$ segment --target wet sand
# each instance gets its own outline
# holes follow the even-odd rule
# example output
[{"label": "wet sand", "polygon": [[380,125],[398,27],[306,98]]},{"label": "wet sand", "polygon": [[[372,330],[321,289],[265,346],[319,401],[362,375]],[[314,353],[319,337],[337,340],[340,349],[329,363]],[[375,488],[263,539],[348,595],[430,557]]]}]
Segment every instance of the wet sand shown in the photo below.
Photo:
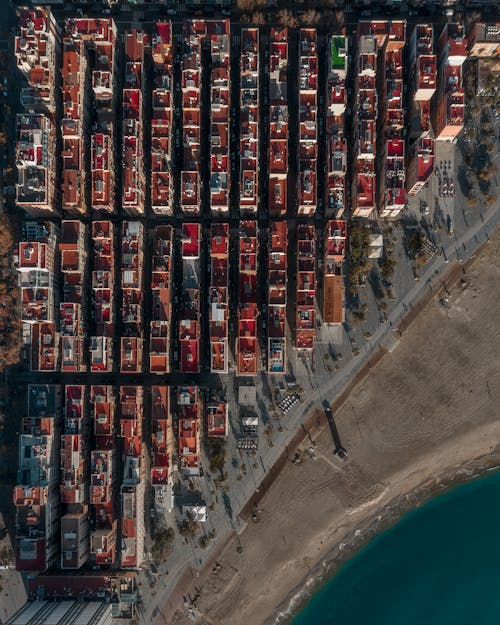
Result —
[{"label": "wet sand", "polygon": [[[498,410],[500,395],[500,327],[498,312],[500,308],[500,236],[498,232],[476,257],[463,276],[449,291],[448,309],[440,305],[438,296],[433,298],[404,333],[395,349],[383,357],[352,389],[335,416],[342,443],[350,454],[346,463],[334,455],[331,429],[312,415],[310,433],[301,444],[301,463],[285,462],[280,473],[257,505],[260,511],[256,523],[247,511],[248,525],[239,537],[232,537],[216,558],[219,568],[210,563],[195,582],[200,594],[196,604],[198,623],[237,625],[267,625],[288,620],[290,612],[304,600],[304,590],[310,590],[372,536],[391,524],[406,510],[415,507],[432,495],[500,463],[500,420]],[[157,623],[193,624],[180,605],[175,615],[167,608]]]}]

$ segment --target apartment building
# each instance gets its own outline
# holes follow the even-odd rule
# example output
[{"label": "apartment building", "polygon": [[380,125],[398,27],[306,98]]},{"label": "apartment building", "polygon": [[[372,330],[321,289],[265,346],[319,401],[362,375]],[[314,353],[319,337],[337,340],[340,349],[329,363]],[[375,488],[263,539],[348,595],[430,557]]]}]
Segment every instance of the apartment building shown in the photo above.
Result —
[{"label": "apartment building", "polygon": [[115,212],[115,139],[114,134],[115,120],[114,103],[118,63],[116,43],[117,31],[113,18],[102,18],[92,19],[82,18],[67,20],[66,31],[74,40],[83,42],[83,48],[91,60],[91,81],[93,96],[93,123],[90,136],[91,195],[90,200],[93,209]]},{"label": "apartment building", "polygon": [[430,101],[436,91],[437,65],[437,59],[434,53],[434,29],[432,24],[417,24],[414,29],[410,41],[410,49],[409,51],[412,63],[411,73],[416,85],[412,86],[415,91],[414,99],[419,103],[416,111],[418,115],[417,119],[411,121],[417,124],[425,123],[424,116],[430,114],[421,103]]},{"label": "apartment building", "polygon": [[89,559],[90,537],[90,527],[88,514],[89,492],[89,483],[88,444],[89,438],[86,399],[86,390],[84,385],[71,385],[65,387],[64,405],[63,432],[61,436],[60,455],[61,481],[61,501],[64,513],[61,518],[61,569],[79,569]]},{"label": "apartment building", "polygon": [[409,151],[406,174],[407,191],[409,196],[416,196],[430,178],[434,169],[434,131],[432,125],[432,116],[433,99],[436,92],[437,78],[437,58],[434,52],[434,33],[432,24],[417,24],[411,36],[409,55],[411,60],[410,71],[410,83],[413,94],[410,113],[410,134]]},{"label": "apartment building", "polygon": [[229,151],[230,131],[229,127],[230,107],[230,19],[216,21],[208,20],[206,24],[208,37],[210,42],[211,62],[210,97],[211,106],[210,121],[210,207],[212,212],[226,214],[229,210],[230,176],[230,169],[231,165]]},{"label": "apartment building", "polygon": [[257,302],[257,260],[258,250],[257,227],[256,221],[240,221],[239,238],[239,294],[238,317],[238,330],[236,342],[236,366],[238,375],[256,375],[258,367],[258,351],[257,328],[258,311]]},{"label": "apartment building", "polygon": [[25,113],[16,115],[16,162],[17,172],[16,195],[16,205],[34,216],[49,216],[57,213],[56,206],[56,128],[50,117],[46,115],[30,113]]},{"label": "apartment building", "polygon": [[171,311],[172,295],[171,287],[172,273],[172,226],[157,226],[154,232],[152,258],[152,274],[151,283],[152,295],[151,306],[152,304],[150,327],[150,345],[149,349],[150,371],[159,375],[170,372]]},{"label": "apartment building", "polygon": [[14,42],[14,47],[18,69],[27,80],[29,86],[22,89],[21,94],[21,105],[27,109],[48,110],[54,114],[56,104],[54,87],[57,83],[57,75],[56,68],[58,63],[61,47],[60,39],[61,35],[57,22],[49,7],[34,6],[20,8],[18,12],[18,24]]},{"label": "apartment building", "polygon": [[318,134],[317,105],[318,83],[318,60],[316,46],[316,29],[301,29],[299,36],[299,142],[298,150],[299,164],[298,195],[298,214],[310,216],[315,213],[317,206],[317,158],[318,150],[317,146]]},{"label": "apartment building", "polygon": [[86,226],[83,222],[74,220],[63,220],[61,224],[61,237],[59,245],[60,261],[63,283],[63,300],[59,307],[61,371],[66,372],[78,372],[86,370],[83,354],[83,342],[86,329],[84,321],[84,313],[87,303],[87,295],[84,286],[84,273],[87,254],[85,237]]},{"label": "apartment building", "polygon": [[115,47],[117,31],[113,18],[73,18],[66,21],[66,30],[74,39],[81,39],[93,54],[91,82],[95,97],[98,101],[98,106],[105,102],[111,103],[113,95],[113,81],[116,71],[116,52]]},{"label": "apartment building", "polygon": [[435,118],[434,127],[437,140],[455,142],[464,125],[465,99],[465,92],[463,86],[463,65],[467,57],[467,42],[464,25],[456,23],[446,23],[439,36],[437,45],[438,65],[437,96],[437,105],[435,109]]},{"label": "apartment building", "polygon": [[142,371],[143,338],[143,270],[144,240],[142,223],[137,221],[123,221],[122,226],[121,253],[121,267],[122,289],[121,307],[122,335],[120,343],[120,373],[138,373]]},{"label": "apartment building", "polygon": [[173,510],[173,464],[174,446],[173,429],[169,401],[169,388],[165,386],[155,386],[151,386],[151,421],[152,425],[150,479],[154,492],[155,507],[159,510]]},{"label": "apartment building", "polygon": [[16,509],[15,536],[15,547],[16,569],[20,571],[44,571],[56,563],[59,557],[60,541],[60,503],[58,459],[61,410],[61,388],[57,385],[29,385],[27,415],[22,418],[21,431],[18,438],[19,452],[17,484],[14,489],[13,502]]},{"label": "apartment building", "polygon": [[115,211],[115,173],[114,169],[115,163],[114,140],[114,117],[110,109],[104,108],[97,110],[97,117],[93,127],[91,138],[92,202],[92,208],[96,210],[104,210],[111,213]]},{"label": "apartment building", "polygon": [[316,311],[315,307],[316,287],[316,256],[315,229],[313,225],[299,224],[297,228],[297,271],[296,306],[295,348],[312,357],[314,352],[314,343],[316,331]]},{"label": "apartment building", "polygon": [[62,144],[62,167],[61,200],[62,209],[76,215],[86,213],[85,196],[85,157],[84,153],[87,143],[88,120],[89,116],[88,95],[86,89],[88,74],[87,52],[85,43],[76,29],[72,29],[68,19],[62,42],[62,119],[60,124]]},{"label": "apartment building", "polygon": [[200,176],[201,106],[201,51],[202,41],[206,35],[206,24],[204,20],[185,20],[183,24],[184,50],[181,63],[183,149],[180,196],[181,200],[181,209],[188,214],[200,214]]},{"label": "apartment building", "polygon": [[117,552],[117,510],[116,506],[117,492],[117,442],[115,422],[115,399],[113,387],[104,385],[91,385],[90,390],[90,420],[93,428],[94,438],[94,448],[91,453],[90,502],[90,522],[91,526],[90,541],[90,560],[97,565],[115,565]]},{"label": "apartment building", "polygon": [[156,22],[156,29],[152,39],[153,80],[152,103],[151,136],[151,202],[152,210],[157,214],[172,214],[173,206],[173,182],[171,174],[173,104],[173,63],[172,40],[172,22]]},{"label": "apartment building", "polygon": [[123,475],[120,492],[120,504],[121,508],[120,523],[121,544],[120,563],[122,568],[137,568],[141,565],[144,555],[144,504],[145,484],[144,465],[142,461],[142,454],[143,434],[142,430],[143,412],[143,388],[139,386],[120,386],[120,436],[122,440],[123,458]]},{"label": "apartment building", "polygon": [[61,519],[61,569],[79,569],[88,561],[90,552],[90,527],[87,509],[84,509],[80,512],[67,512]]},{"label": "apartment building", "polygon": [[241,36],[240,79],[241,83],[240,100],[240,177],[239,191],[240,203],[240,211],[256,215],[257,211],[259,192],[259,166],[258,162],[259,158],[259,30],[255,28],[242,28]]},{"label": "apartment building", "polygon": [[180,347],[180,369],[182,373],[198,373],[200,369],[200,287],[201,283],[200,266],[200,254],[201,228],[199,223],[182,223],[182,259],[183,281],[183,293],[179,308],[179,320],[178,335]]},{"label": "apartment building", "polygon": [[222,438],[227,436],[228,432],[228,404],[222,397],[213,396],[206,402],[206,420],[207,436]]},{"label": "apartment building", "polygon": [[93,309],[91,311],[94,326],[93,333],[90,337],[90,361],[91,371],[111,371],[113,366],[113,340],[115,333],[114,307],[113,303],[115,286],[114,273],[115,269],[114,250],[113,222],[101,220],[92,222],[93,257],[92,288]]},{"label": "apartment building", "polygon": [[58,344],[59,340],[57,334],[54,323],[48,322],[40,322],[32,325],[30,329],[31,333],[31,358],[30,365],[32,371],[53,371],[57,370],[58,354]]},{"label": "apartment building", "polygon": [[470,31],[468,32],[469,56],[475,58],[498,59],[500,56],[500,22],[480,22],[474,24]]},{"label": "apartment building", "polygon": [[[72,83],[78,83],[78,101],[79,115],[83,110],[83,118],[79,118],[78,130],[83,151],[80,157],[85,163],[85,149],[90,149],[90,170],[91,188],[90,201],[93,209],[113,212],[115,207],[114,128],[114,101],[115,95],[114,86],[117,82],[117,57],[116,44],[117,30],[113,18],[73,18],[66,20],[65,30],[67,45],[72,41],[74,47],[79,53],[78,60],[81,69],[72,70]],[[87,118],[85,105],[87,98],[92,97],[85,89],[87,71],[91,71],[90,81],[93,99],[92,110],[93,122],[90,132],[90,148],[86,147],[86,126]],[[85,185],[85,172],[82,167],[81,184]],[[75,187],[71,186],[71,194]]]},{"label": "apartment building", "polygon": [[21,296],[21,319],[23,326],[23,343],[30,348],[30,366],[32,371],[56,371],[58,363],[58,339],[55,322],[55,312],[58,308],[58,283],[56,267],[56,253],[57,239],[55,225],[49,222],[45,223],[26,222],[23,227],[22,241],[18,245],[17,271]]},{"label": "apartment building", "polygon": [[287,244],[288,230],[286,221],[278,222],[274,221],[270,223],[268,266],[268,344],[268,373],[286,373],[286,331],[287,309]]},{"label": "apartment building", "polygon": [[343,220],[328,220],[325,233],[324,256],[323,307],[323,322],[330,325],[335,325],[345,323],[344,276],[343,272],[345,257],[347,233],[347,221]]},{"label": "apartment building", "polygon": [[327,117],[326,121],[328,168],[326,214],[340,217],[345,210],[346,194],[347,144],[345,134],[345,115],[347,100],[346,78],[348,66],[348,40],[346,36],[332,35],[329,40],[328,55],[327,102]]},{"label": "apartment building", "polygon": [[111,608],[113,619],[116,623],[121,623],[129,621],[137,616],[136,610],[139,597],[137,578],[134,574],[129,576],[121,575],[110,579],[111,591]]},{"label": "apartment building", "polygon": [[353,213],[355,217],[370,217],[375,209],[376,181],[375,161],[377,149],[377,129],[378,97],[376,87],[377,62],[379,50],[376,36],[372,33],[368,23],[362,21],[358,26],[357,32],[358,44],[358,53],[356,58],[355,83],[356,84],[354,149],[357,166],[353,184]]},{"label": "apartment building", "polygon": [[67,385],[64,391],[63,429],[61,437],[60,454],[61,482],[61,503],[66,504],[83,504],[87,499],[86,491],[88,479],[86,461],[86,445],[88,441],[85,389],[85,385]]},{"label": "apartment building", "polygon": [[174,426],[177,432],[178,450],[178,470],[184,477],[194,476],[198,476],[200,472],[200,436],[201,424],[201,408],[199,390],[198,386],[184,386],[178,388],[175,398],[175,413]]},{"label": "apartment building", "polygon": [[375,23],[374,29],[379,37],[379,45],[383,50],[384,81],[381,102],[383,103],[378,115],[384,115],[382,120],[383,128],[382,162],[385,170],[380,172],[378,179],[380,185],[378,197],[378,208],[380,216],[384,218],[396,218],[405,206],[406,201],[405,180],[406,175],[405,164],[405,115],[403,103],[403,52],[406,42],[406,21],[392,21],[390,22]]},{"label": "apartment building", "polygon": [[469,50],[469,57],[477,60],[477,73],[476,94],[479,96],[495,96],[498,91],[498,76],[500,72],[500,22],[483,22],[474,24],[469,30],[467,34]]},{"label": "apartment building", "polygon": [[370,217],[376,207],[382,217],[395,218],[406,204],[405,181],[405,121],[403,105],[403,52],[406,42],[406,21],[368,21],[358,23],[358,52],[356,72],[356,146],[357,168],[354,185],[354,216]]},{"label": "apartment building", "polygon": [[58,213],[56,182],[57,163],[56,152],[56,128],[54,122],[56,103],[54,86],[58,85],[58,74],[56,70],[60,55],[60,30],[50,8],[38,7],[20,8],[18,15],[18,24],[14,41],[14,47],[18,70],[22,73],[29,85],[21,90],[21,104],[27,112],[16,116],[16,165],[17,169],[16,202],[19,207],[35,216],[49,216]]},{"label": "apartment building", "polygon": [[280,29],[271,28],[270,39],[269,71],[270,89],[270,105],[269,152],[268,156],[269,170],[268,208],[270,217],[278,217],[286,214],[287,208],[288,151],[288,90],[287,83],[288,61],[288,28]]},{"label": "apartment building", "polygon": [[211,223],[210,255],[211,261],[209,296],[209,324],[210,346],[210,369],[212,373],[227,373],[229,356],[228,345],[229,304],[228,285],[229,263],[229,225],[225,223]]},{"label": "apartment building", "polygon": [[55,316],[54,309],[54,290],[57,285],[56,276],[56,253],[57,237],[55,228],[52,223],[26,222],[23,227],[22,239],[18,246],[17,270],[19,274],[19,285],[21,289],[21,300],[22,304],[21,319],[24,323],[35,323],[39,321],[54,321]]},{"label": "apartment building", "polygon": [[124,46],[125,50],[124,61],[125,70],[124,87],[122,94],[122,207],[131,216],[144,214],[145,190],[145,180],[143,146],[143,100],[144,78],[144,49],[147,42],[147,36],[142,32],[132,29],[132,31],[124,34]]}]

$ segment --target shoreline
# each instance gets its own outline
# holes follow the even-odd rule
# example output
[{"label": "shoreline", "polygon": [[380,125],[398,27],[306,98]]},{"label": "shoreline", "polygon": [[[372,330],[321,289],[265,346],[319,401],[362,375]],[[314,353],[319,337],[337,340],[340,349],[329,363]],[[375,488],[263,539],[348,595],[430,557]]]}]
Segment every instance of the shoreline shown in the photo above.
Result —
[{"label": "shoreline", "polygon": [[[497,241],[497,246],[484,243],[465,264],[453,263],[392,331],[398,340],[397,350],[375,352],[331,405],[350,459],[345,463],[335,457],[326,417],[317,409],[308,415],[260,486],[259,491],[244,507],[239,516],[249,523],[239,537],[231,536],[216,550],[220,573],[203,567],[197,580],[200,596],[197,607],[199,622],[238,625],[283,625],[289,622],[319,588],[334,576],[341,566],[367,545],[372,538],[394,525],[403,516],[436,496],[500,467],[500,425],[496,411],[498,367],[495,360],[500,341],[500,331],[484,311],[497,309],[500,302],[496,289],[500,267],[496,249],[500,240],[498,229],[490,242]],[[163,610],[172,625],[190,622],[181,611]],[[261,523],[251,523],[251,512],[257,504],[263,510]],[[438,302],[440,292],[449,291],[450,303],[446,311]],[[289,462],[298,448],[304,453],[301,468]],[[245,556],[236,555],[236,545],[243,545]],[[493,385],[484,389],[489,379]]]},{"label": "shoreline", "polygon": [[293,620],[306,606],[316,593],[333,579],[344,565],[365,549],[373,539],[395,526],[402,518],[434,499],[466,484],[484,478],[488,473],[500,471],[500,451],[493,454],[486,454],[454,467],[448,467],[440,478],[428,479],[406,493],[394,497],[380,509],[373,511],[369,517],[361,521],[354,530],[350,531],[328,548],[326,553],[316,563],[308,574],[288,594],[277,608],[273,616],[269,616],[261,625],[289,625]]},{"label": "shoreline", "polygon": [[[294,434],[279,457],[258,486],[258,492],[249,499],[242,509],[239,515],[246,523],[251,517],[252,511],[264,497],[279,477],[286,465],[297,450],[303,446],[311,436],[317,435],[329,424],[324,411],[314,407],[304,421],[301,428]],[[430,288],[414,307],[403,317],[398,325],[391,332],[398,335],[398,340],[403,336],[435,297],[445,292],[449,288],[453,288],[470,267],[476,262],[476,257],[487,248],[488,240],[479,246],[475,255],[462,263],[455,261],[450,264],[440,277],[439,282],[433,284]],[[331,403],[332,412],[336,414],[348,401],[352,392],[390,353],[386,348],[382,348],[378,351],[373,353],[357,373],[346,384],[342,391]],[[495,231],[500,233],[500,228]]]}]

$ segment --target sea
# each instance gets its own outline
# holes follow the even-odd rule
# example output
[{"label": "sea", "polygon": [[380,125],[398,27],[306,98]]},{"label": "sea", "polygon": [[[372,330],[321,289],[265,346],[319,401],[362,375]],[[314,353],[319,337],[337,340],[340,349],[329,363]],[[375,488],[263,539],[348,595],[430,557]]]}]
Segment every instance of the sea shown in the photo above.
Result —
[{"label": "sea", "polygon": [[405,514],[396,525],[374,538],[365,548],[342,566],[332,579],[325,584],[293,620],[293,625],[500,625],[500,472],[496,471],[457,487],[436,497],[415,510]]}]

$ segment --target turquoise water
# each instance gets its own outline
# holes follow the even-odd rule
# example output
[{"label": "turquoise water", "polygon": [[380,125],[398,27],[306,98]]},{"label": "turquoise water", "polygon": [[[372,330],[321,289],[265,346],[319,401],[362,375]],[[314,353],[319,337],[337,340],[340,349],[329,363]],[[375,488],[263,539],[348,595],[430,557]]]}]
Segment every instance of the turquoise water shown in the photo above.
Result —
[{"label": "turquoise water", "polygon": [[366,548],[345,564],[329,582],[315,594],[303,611],[294,618],[291,625],[491,625],[500,623],[500,473],[496,472],[459,487],[435,498],[420,508],[407,514],[392,528],[375,538]]}]

